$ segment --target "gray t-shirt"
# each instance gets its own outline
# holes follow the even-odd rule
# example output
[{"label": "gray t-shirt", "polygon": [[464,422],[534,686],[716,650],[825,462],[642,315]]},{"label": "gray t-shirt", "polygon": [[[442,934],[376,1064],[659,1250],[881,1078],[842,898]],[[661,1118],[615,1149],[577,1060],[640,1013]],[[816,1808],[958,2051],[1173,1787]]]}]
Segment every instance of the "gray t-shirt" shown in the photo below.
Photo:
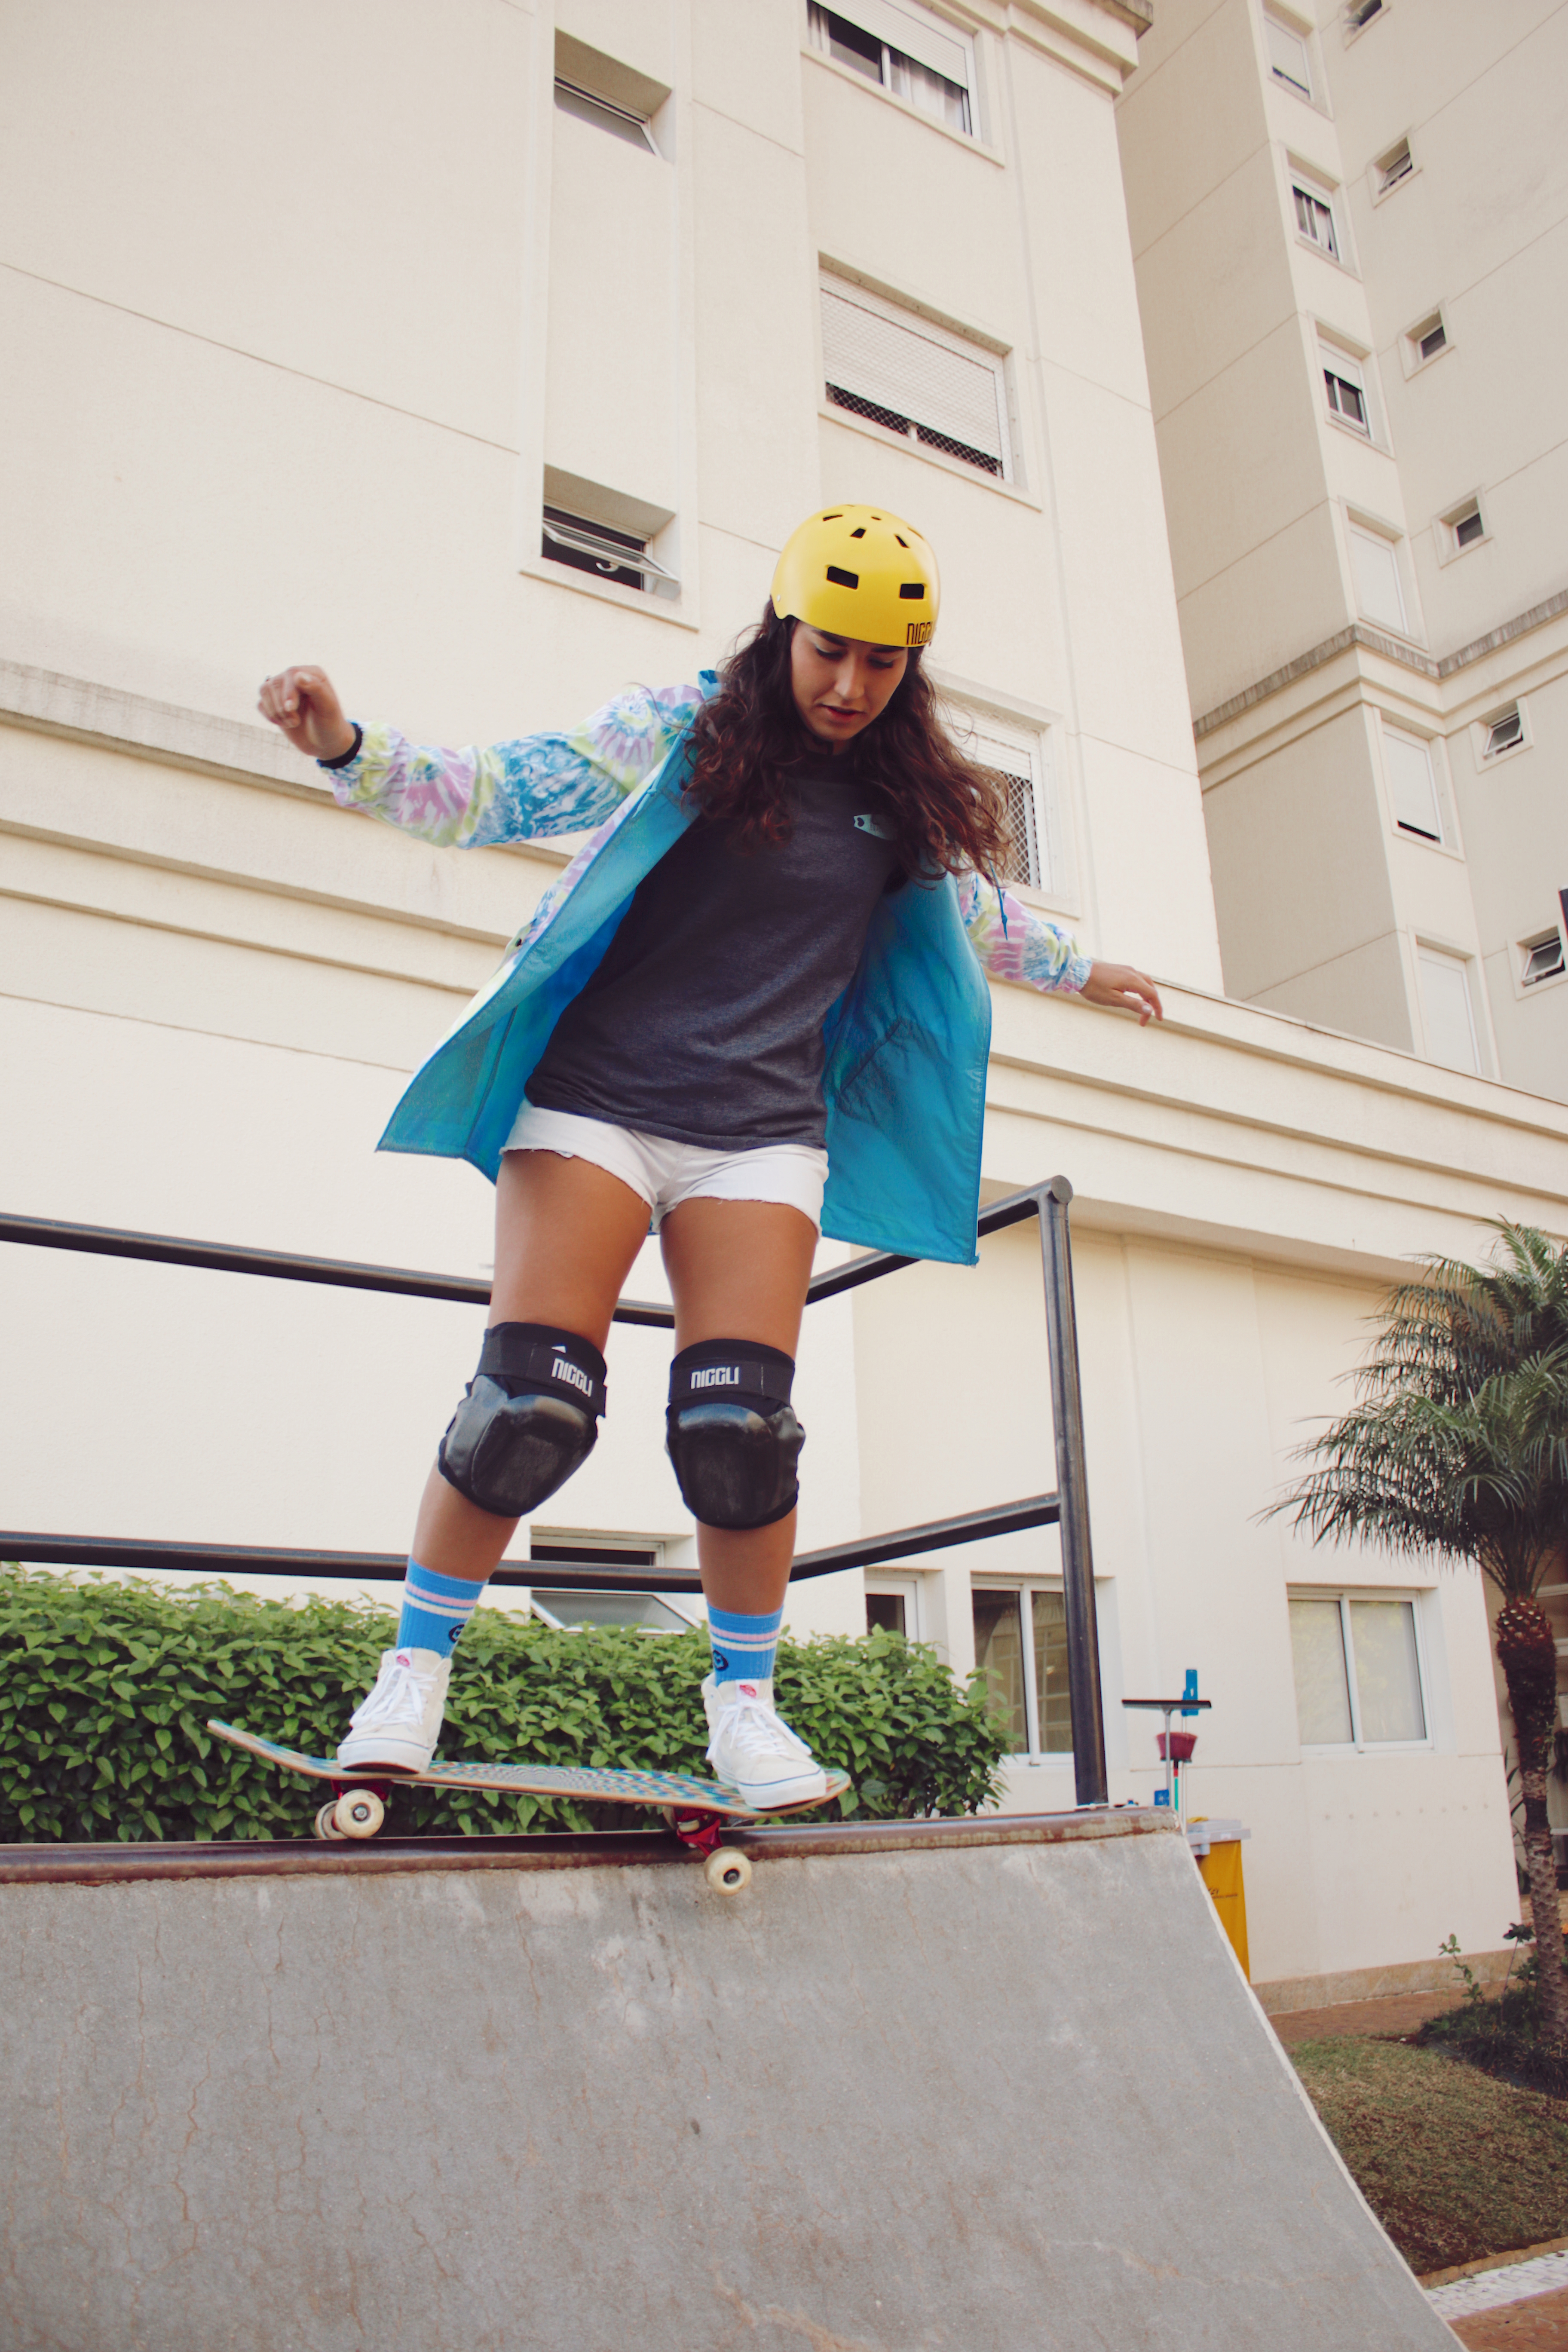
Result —
[{"label": "gray t-shirt", "polygon": [[596,973],[563,1013],[525,1089],[530,1102],[705,1148],[742,1150],[780,1141],[821,1146],[825,1139],[823,1017],[855,973],[872,914],[897,867],[874,797],[830,758],[790,776],[787,791],[795,824],[786,843],[738,851],[731,824],[699,817],[641,882]]}]

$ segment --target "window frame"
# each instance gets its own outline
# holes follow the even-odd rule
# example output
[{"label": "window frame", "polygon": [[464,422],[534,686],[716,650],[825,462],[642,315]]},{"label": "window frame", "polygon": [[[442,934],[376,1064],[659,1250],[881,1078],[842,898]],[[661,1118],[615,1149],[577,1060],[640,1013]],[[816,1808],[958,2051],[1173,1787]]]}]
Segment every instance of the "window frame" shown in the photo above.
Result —
[{"label": "window frame", "polygon": [[[1411,625],[1410,601],[1405,570],[1400,559],[1401,535],[1381,529],[1368,520],[1360,520],[1353,511],[1346,511],[1347,549],[1357,617],[1370,627],[1384,629],[1413,643],[1416,635]],[[1390,557],[1402,618],[1398,625],[1370,614],[1362,609],[1360,586],[1356,577],[1353,543],[1357,537],[1385,548]]]},{"label": "window frame", "polygon": [[[1318,344],[1320,364],[1324,382],[1327,419],[1371,446],[1379,446],[1380,436],[1374,428],[1374,411],[1368,361],[1320,335]],[[1334,385],[1338,384],[1358,395],[1363,414],[1360,424],[1335,404]]]},{"label": "window frame", "polygon": [[[1008,353],[998,352],[987,344],[845,275],[823,259],[818,265],[819,414],[835,421],[847,422],[928,462],[936,461],[963,478],[976,479],[1016,495],[1022,488],[1019,446]],[[879,404],[845,385],[846,402],[835,402],[826,353],[825,296],[861,310],[896,329],[988,370],[994,379],[1000,451],[995,472],[940,445],[956,437],[910,414],[902,433],[847,404],[858,399],[868,408]],[[889,408],[882,413],[889,416],[905,415]],[[922,441],[921,431],[934,438]]]},{"label": "window frame", "polygon": [[[575,119],[600,129],[658,160],[665,160],[653,133],[651,118],[600,95],[559,71],[553,78],[553,103]],[[577,105],[561,103],[563,92]]]},{"label": "window frame", "polygon": [[[1488,1058],[1484,1052],[1476,987],[1471,976],[1477,960],[1462,949],[1417,936],[1415,941],[1417,972],[1417,1000],[1423,1037],[1423,1058],[1436,1067],[1483,1077],[1489,1075]],[[1463,1063],[1443,1061],[1432,1049],[1431,1024],[1422,966],[1452,966],[1461,976],[1473,1057],[1468,1068]]]},{"label": "window frame", "polygon": [[[1338,204],[1339,188],[1291,162],[1289,173],[1297,244],[1340,267],[1348,268],[1343,228],[1343,214]],[[1300,207],[1303,203],[1315,206],[1328,217],[1329,243],[1301,226]]]},{"label": "window frame", "polygon": [[563,1569],[578,1556],[623,1558],[627,1568],[647,1570],[647,1583],[631,1593],[586,1595],[595,1601],[652,1601],[682,1622],[673,1626],[658,1625],[637,1629],[665,1634],[704,1627],[707,1615],[700,1596],[668,1591],[658,1583],[658,1569],[665,1564],[668,1540],[661,1537],[616,1531],[529,1527],[529,1566],[541,1570],[520,1595],[531,1613],[550,1628],[569,1633],[594,1630],[593,1624],[571,1623],[536,1597],[539,1592],[562,1597],[551,1580],[551,1570]]},{"label": "window frame", "polygon": [[[1436,1752],[1430,1675],[1423,1620],[1425,1591],[1288,1586],[1288,1601],[1336,1602],[1339,1608],[1342,1653],[1352,1733],[1349,1742],[1307,1741],[1301,1738],[1298,1698],[1298,1738],[1302,1757],[1332,1759],[1353,1757]],[[1425,1728],[1421,1738],[1405,1740],[1369,1740],[1363,1738],[1361,1703],[1356,1672],[1352,1607],[1357,1603],[1396,1603],[1410,1608],[1419,1702]],[[1294,1649],[1292,1641],[1293,1697],[1294,1689]]]},{"label": "window frame", "polygon": [[[1403,370],[1407,380],[1434,365],[1453,347],[1453,339],[1444,307],[1440,305],[1426,313],[1400,336]],[[1436,348],[1429,352],[1423,351],[1423,344],[1436,330],[1443,339]]]},{"label": "window frame", "polygon": [[[915,0],[886,0],[887,15],[910,19],[910,30],[918,34],[923,18],[940,40],[950,42],[962,51],[966,78],[962,84],[909,49],[900,49],[880,26],[884,15],[882,1],[846,0],[846,5],[833,5],[831,0],[806,0],[803,40],[806,52],[836,70],[850,75],[918,120],[971,145],[985,145],[981,121],[980,89],[974,34]],[[894,88],[889,60],[895,57],[918,66],[963,91],[968,121],[963,129],[932,112]],[[829,47],[816,37],[816,16],[836,16],[882,47],[879,78],[875,81],[834,57]],[[878,20],[872,26],[859,22],[861,12]]]},{"label": "window frame", "polygon": [[[1034,1651],[1032,1596],[1038,1591],[1061,1598],[1065,1589],[1060,1576],[1006,1577],[976,1573],[970,1579],[972,1628],[973,1598],[980,1593],[1010,1595],[1017,1601],[1023,1669],[1026,1735],[1037,1743],[1041,1727]],[[1063,1767],[1072,1765],[1075,1752],[1070,1743],[1067,1748],[1047,1750],[1035,1745],[1005,1753],[1005,1762],[1032,1766]],[[982,1671],[976,1655],[976,1672]]]},{"label": "window frame", "polygon": [[[1416,149],[1409,134],[1405,133],[1373,159],[1369,166],[1372,199],[1374,205],[1383,203],[1418,174],[1421,167]],[[1407,159],[1405,168],[1388,176],[1402,156]]]},{"label": "window frame", "polygon": [[[1421,843],[1425,846],[1452,849],[1438,764],[1434,750],[1436,738],[1419,736],[1411,729],[1394,724],[1380,710],[1378,714],[1384,774],[1387,782],[1390,814],[1394,831],[1404,838]],[[1432,809],[1438,829],[1435,835],[1405,823],[1398,814],[1399,803],[1394,768],[1387,751],[1391,740],[1397,744],[1408,744],[1418,748],[1425,756],[1431,791]]]},{"label": "window frame", "polygon": [[[1312,53],[1311,29],[1305,29],[1284,12],[1268,5],[1266,0],[1261,11],[1264,31],[1264,56],[1271,81],[1315,107],[1320,108],[1319,79]],[[1270,28],[1276,29],[1300,48],[1308,79],[1304,85],[1284,71],[1277,62],[1269,39]]]},{"label": "window frame", "polygon": [[[1345,42],[1347,46],[1386,13],[1391,0],[1342,0],[1342,18]],[[1365,9],[1365,14],[1357,14],[1360,9]]]},{"label": "window frame", "polygon": [[[1491,765],[1510,758],[1531,745],[1531,740],[1526,699],[1521,696],[1512,698],[1475,720],[1478,766]],[[1493,747],[1490,739],[1499,727],[1506,723],[1510,718],[1518,720],[1519,732],[1513,740]]]},{"label": "window frame", "polygon": [[[1440,563],[1448,563],[1470,553],[1478,547],[1489,543],[1492,535],[1479,490],[1452,506],[1437,517],[1438,560]],[[1479,522],[1480,528],[1462,541],[1458,532],[1472,518]]]},{"label": "window frame", "polygon": [[[1563,926],[1559,923],[1534,937],[1516,942],[1516,961],[1514,973],[1516,992],[1521,995],[1533,995],[1542,988],[1568,978],[1568,943],[1565,940]],[[1529,967],[1535,955],[1554,945],[1559,958],[1556,964],[1531,977]]]},{"label": "window frame", "polygon": [[897,1598],[904,1603],[903,1639],[911,1643],[925,1641],[923,1579],[918,1570],[879,1570],[863,1573],[864,1591],[868,1599],[876,1594]]}]

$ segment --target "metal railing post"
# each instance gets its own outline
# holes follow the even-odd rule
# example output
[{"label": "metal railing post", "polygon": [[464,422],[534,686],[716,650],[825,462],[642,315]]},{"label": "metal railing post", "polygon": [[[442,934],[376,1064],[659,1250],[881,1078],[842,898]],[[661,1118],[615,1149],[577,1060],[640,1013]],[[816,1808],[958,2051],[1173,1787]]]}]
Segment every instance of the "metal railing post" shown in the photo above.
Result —
[{"label": "metal railing post", "polygon": [[1107,1805],[1109,1792],[1083,1432],[1081,1391],[1073,1288],[1068,1211],[1073,1188],[1066,1178],[1058,1175],[1037,1192],[1042,1254],[1057,1466],[1069,1694],[1077,1801],[1079,1806]]}]

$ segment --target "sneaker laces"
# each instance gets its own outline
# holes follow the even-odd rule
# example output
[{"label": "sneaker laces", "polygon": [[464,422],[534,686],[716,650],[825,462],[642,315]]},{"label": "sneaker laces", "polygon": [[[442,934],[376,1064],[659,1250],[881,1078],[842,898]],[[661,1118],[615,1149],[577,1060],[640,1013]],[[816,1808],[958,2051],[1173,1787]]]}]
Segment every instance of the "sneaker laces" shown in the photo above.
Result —
[{"label": "sneaker laces", "polygon": [[350,1719],[355,1730],[374,1726],[378,1728],[406,1725],[421,1728],[436,1678],[410,1665],[395,1662],[384,1669],[373,1689]]},{"label": "sneaker laces", "polygon": [[743,1755],[777,1758],[781,1753],[816,1767],[816,1760],[804,1741],[785,1724],[773,1708],[759,1699],[741,1699],[725,1705],[714,1727],[714,1746],[721,1738]]}]

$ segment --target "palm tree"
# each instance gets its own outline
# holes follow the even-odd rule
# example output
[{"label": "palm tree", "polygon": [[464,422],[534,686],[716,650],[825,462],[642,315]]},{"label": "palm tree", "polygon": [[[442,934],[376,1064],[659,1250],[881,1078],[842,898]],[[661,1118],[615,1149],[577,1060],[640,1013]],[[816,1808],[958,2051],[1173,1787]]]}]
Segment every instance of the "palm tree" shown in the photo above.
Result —
[{"label": "palm tree", "polygon": [[1373,1354],[1356,1376],[1358,1404],[1299,1454],[1315,1465],[1268,1514],[1287,1512],[1318,1541],[1372,1540],[1409,1558],[1432,1554],[1476,1564],[1504,1597],[1493,1636],[1511,1708],[1524,1812],[1522,1838],[1538,1952],[1543,2034],[1568,2044],[1568,1975],[1552,1960],[1563,1951],[1561,1911],[1547,1809],[1547,1776],[1557,1721],[1556,1654],[1551,1622],[1535,1596],[1543,1582],[1563,1580],[1568,1554],[1568,1252],[1535,1228],[1500,1222],[1500,1241],[1487,1267],[1446,1259],[1429,1261],[1426,1279],[1399,1286],[1384,1299]]}]

